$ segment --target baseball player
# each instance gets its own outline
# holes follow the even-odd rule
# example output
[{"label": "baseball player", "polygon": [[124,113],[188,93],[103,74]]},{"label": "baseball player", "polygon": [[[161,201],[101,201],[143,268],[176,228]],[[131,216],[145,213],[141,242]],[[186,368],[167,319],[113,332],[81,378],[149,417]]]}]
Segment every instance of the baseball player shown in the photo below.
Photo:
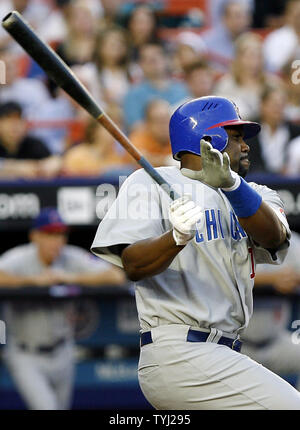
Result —
[{"label": "baseball player", "polygon": [[[8,332],[8,341],[4,351],[4,360],[19,392],[29,409],[42,410],[68,409],[70,405],[73,384],[74,364],[74,345],[72,319],[72,303],[61,299],[52,301],[27,298],[17,302],[10,302],[5,305],[4,318]],[[76,246],[67,245],[67,227],[55,208],[45,208],[34,221],[30,233],[30,243],[13,248],[2,255],[0,259],[0,286],[9,287],[34,286],[38,287],[56,285],[61,283],[94,286],[124,283],[124,277],[120,269],[115,268],[103,261],[98,261],[92,258],[88,252]]]},{"label": "baseball player", "polygon": [[180,167],[161,167],[156,170],[183,196],[172,202],[167,193],[141,169],[133,173],[124,183],[116,199],[99,225],[92,247],[95,254],[124,268],[129,278],[135,282],[136,299],[141,329],[141,349],[138,372],[140,386],[146,398],[156,409],[300,409],[300,394],[292,386],[275,374],[240,352],[241,345],[240,336],[246,326],[252,313],[252,292],[256,263],[280,264],[284,260],[289,243],[290,231],[279,196],[271,189],[244,180],[250,164],[248,157],[250,149],[246,141],[260,131],[259,124],[242,120],[235,105],[226,98],[210,96],[186,102],[175,111],[170,120],[170,135],[173,157],[181,163]]}]

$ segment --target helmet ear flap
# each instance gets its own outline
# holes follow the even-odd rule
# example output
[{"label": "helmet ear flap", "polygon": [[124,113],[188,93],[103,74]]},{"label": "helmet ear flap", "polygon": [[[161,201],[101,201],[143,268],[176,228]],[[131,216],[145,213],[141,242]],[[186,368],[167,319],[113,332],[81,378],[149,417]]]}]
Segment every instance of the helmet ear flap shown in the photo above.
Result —
[{"label": "helmet ear flap", "polygon": [[203,135],[202,138],[210,142],[213,147],[214,148],[220,151],[223,151],[226,147],[228,143],[228,135],[226,131],[223,127],[218,127],[211,130],[211,133]]},{"label": "helmet ear flap", "polygon": [[203,139],[210,143],[211,143],[212,139],[213,138],[209,135],[203,135],[201,139]]}]

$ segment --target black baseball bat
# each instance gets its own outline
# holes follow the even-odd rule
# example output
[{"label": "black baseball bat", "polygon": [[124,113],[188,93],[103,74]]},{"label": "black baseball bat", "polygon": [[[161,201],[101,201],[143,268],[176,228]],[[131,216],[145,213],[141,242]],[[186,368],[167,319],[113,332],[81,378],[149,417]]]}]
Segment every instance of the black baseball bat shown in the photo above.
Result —
[{"label": "black baseball bat", "polygon": [[27,23],[19,12],[13,11],[3,18],[2,23],[3,27],[46,73],[52,80],[68,94],[115,137],[115,138],[145,170],[166,192],[168,192],[172,199],[178,198],[179,196],[157,171],[153,167],[149,162],[132,144],[127,137],[95,101],[91,95],[61,58],[59,57],[49,45],[42,41],[28,23]]}]

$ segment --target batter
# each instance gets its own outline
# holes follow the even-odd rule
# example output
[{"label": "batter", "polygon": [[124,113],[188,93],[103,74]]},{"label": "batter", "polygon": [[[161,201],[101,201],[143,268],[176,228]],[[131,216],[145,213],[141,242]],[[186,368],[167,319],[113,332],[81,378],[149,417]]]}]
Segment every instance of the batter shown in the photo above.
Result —
[{"label": "batter", "polygon": [[300,409],[300,393],[281,378],[241,353],[240,335],[248,324],[252,313],[252,293],[256,263],[280,264],[284,261],[289,244],[290,230],[284,214],[282,202],[276,192],[266,187],[243,181],[250,164],[248,157],[250,149],[245,141],[260,132],[259,124],[241,120],[237,107],[230,101],[221,97],[205,97],[182,104],[173,114],[170,121],[170,134],[173,157],[181,162],[181,167],[160,167],[157,171],[183,196],[174,201],[142,170],[135,171],[124,183],[117,198],[100,224],[91,249],[96,255],[124,268],[128,276],[136,284],[136,300],[141,329],[141,350],[138,373],[141,388],[148,401],[157,409]]}]

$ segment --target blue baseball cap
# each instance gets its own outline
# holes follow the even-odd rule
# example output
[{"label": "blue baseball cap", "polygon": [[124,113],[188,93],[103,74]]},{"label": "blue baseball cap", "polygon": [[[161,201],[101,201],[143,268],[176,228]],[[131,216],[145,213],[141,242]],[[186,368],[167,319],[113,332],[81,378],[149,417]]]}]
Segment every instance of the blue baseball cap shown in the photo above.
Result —
[{"label": "blue baseball cap", "polygon": [[34,230],[38,230],[43,231],[50,233],[65,233],[68,231],[68,227],[63,220],[55,207],[47,207],[42,209],[38,216],[33,220],[31,228]]}]

